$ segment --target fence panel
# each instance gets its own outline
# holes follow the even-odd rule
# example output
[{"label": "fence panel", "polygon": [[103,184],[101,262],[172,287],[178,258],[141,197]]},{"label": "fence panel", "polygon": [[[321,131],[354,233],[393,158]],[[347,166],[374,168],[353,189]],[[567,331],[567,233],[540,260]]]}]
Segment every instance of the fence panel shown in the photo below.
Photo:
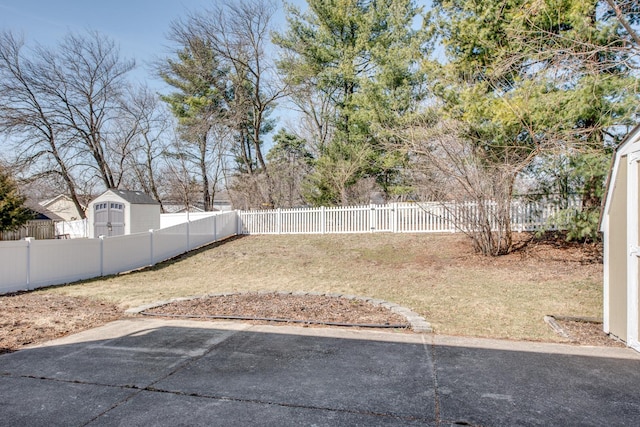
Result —
[{"label": "fence panel", "polygon": [[152,264],[151,253],[151,241],[152,237],[150,232],[143,232],[134,234],[103,238],[103,261],[102,274],[105,275],[115,274],[148,266]]},{"label": "fence panel", "polygon": [[238,212],[232,211],[234,212],[228,212],[221,214],[216,217],[216,231],[215,240],[219,240],[228,238],[237,234],[238,232],[238,222],[240,221]]},{"label": "fence panel", "polygon": [[[282,209],[262,211],[206,213],[200,219],[150,232],[104,239],[44,240],[0,242],[0,293],[63,283],[120,272],[154,264],[184,253],[191,249],[238,234],[292,234],[398,232],[406,233],[427,232],[455,232],[462,228],[462,221],[472,222],[484,217],[480,210],[490,211],[497,208],[496,203],[449,203],[430,202],[305,209]],[[554,203],[526,202],[515,201],[511,206],[512,230],[517,231],[532,231],[551,226],[551,220],[561,207]],[[576,200],[569,208],[580,209],[580,201]]]},{"label": "fence panel", "polygon": [[153,263],[161,262],[188,251],[188,223],[177,225],[164,229],[154,231],[153,236]]},{"label": "fence panel", "polygon": [[321,233],[321,213],[320,209],[292,209],[280,211],[280,225],[279,232],[287,234],[314,234]]},{"label": "fence panel", "polygon": [[451,232],[455,231],[454,211],[455,207],[455,203],[445,203],[428,202],[422,203],[398,204],[396,210],[397,220],[397,231],[404,233],[429,232]]},{"label": "fence panel", "polygon": [[200,219],[212,217],[221,214],[218,212],[191,212],[187,214],[186,212],[177,213],[163,214],[160,215],[160,228],[162,229],[172,227],[172,226],[188,222],[188,221],[193,222],[200,220]]},{"label": "fence panel", "polygon": [[254,211],[244,212],[241,214],[242,226],[242,230],[244,234],[277,234],[277,210],[266,210],[264,211]]},{"label": "fence panel", "polygon": [[189,223],[189,247],[192,249],[200,247],[215,241],[215,229],[217,220],[217,216],[209,216]]},{"label": "fence panel", "polygon": [[395,229],[394,225],[395,213],[394,205],[371,205],[370,210],[370,227],[372,232],[391,232]]},{"label": "fence panel", "polygon": [[56,236],[64,238],[88,238],[87,218],[82,220],[68,221],[61,221],[56,223]]},{"label": "fence panel", "polygon": [[34,289],[38,287],[65,283],[100,276],[101,270],[101,241],[97,239],[76,239],[72,240],[35,240],[30,242],[30,281],[29,288]]},{"label": "fence panel", "polygon": [[24,240],[20,241],[14,241],[0,242],[0,294],[5,293],[18,291],[27,289],[29,256],[28,251],[28,242]]},{"label": "fence panel", "polygon": [[325,209],[325,233],[360,233],[371,232],[370,214],[370,210],[369,206],[354,206],[350,207],[334,207]]},{"label": "fence panel", "polygon": [[39,240],[48,239],[54,239],[56,236],[56,232],[55,223],[50,220],[31,220],[26,222],[23,226],[14,231],[4,231],[0,232],[1,240],[21,240],[27,237],[32,237]]}]

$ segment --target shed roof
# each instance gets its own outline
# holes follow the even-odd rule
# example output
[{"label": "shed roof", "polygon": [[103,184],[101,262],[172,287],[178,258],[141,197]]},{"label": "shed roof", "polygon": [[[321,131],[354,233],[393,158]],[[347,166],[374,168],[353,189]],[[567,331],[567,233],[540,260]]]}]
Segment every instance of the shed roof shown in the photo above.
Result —
[{"label": "shed roof", "polygon": [[159,202],[155,200],[150,196],[145,193],[139,191],[135,191],[116,189],[111,189],[107,191],[109,191],[123,199],[128,202],[132,204],[150,204],[159,205]]},{"label": "shed roof", "polygon": [[610,202],[610,197],[613,190],[611,187],[615,181],[615,174],[617,170],[617,163],[622,155],[629,154],[627,153],[630,149],[629,146],[632,145],[640,140],[638,136],[640,133],[640,124],[632,129],[617,147],[612,158],[605,186],[605,192],[602,201],[599,223],[599,227],[600,231],[604,231],[603,226],[603,221],[605,213],[608,209]]}]

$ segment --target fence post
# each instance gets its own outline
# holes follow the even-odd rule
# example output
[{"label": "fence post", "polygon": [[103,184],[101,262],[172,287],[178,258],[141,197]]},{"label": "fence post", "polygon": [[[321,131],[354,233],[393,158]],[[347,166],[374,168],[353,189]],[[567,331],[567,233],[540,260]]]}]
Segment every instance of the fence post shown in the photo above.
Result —
[{"label": "fence post", "polygon": [[281,208],[278,208],[276,211],[276,234],[281,234],[281,230],[282,214]]},{"label": "fence post", "polygon": [[390,208],[391,208],[389,217],[389,221],[391,221],[391,225],[390,230],[391,228],[392,233],[398,233],[398,204],[399,203],[395,202],[391,204]]},{"label": "fence post", "polygon": [[217,219],[218,215],[214,215],[216,216],[213,216],[213,242],[216,242],[217,240]]},{"label": "fence post", "polygon": [[[450,203],[453,205],[453,211],[452,209],[453,215],[449,214],[449,222],[450,232],[455,233],[456,228],[458,224],[460,212],[459,211],[459,206],[456,200]],[[449,210],[445,209],[445,213]]]},{"label": "fence post", "polygon": [[236,233],[237,235],[241,235],[242,234],[241,225],[242,221],[241,220],[241,211],[237,210],[236,211],[236,217],[235,215],[236,221]]},{"label": "fence post", "polygon": [[148,265],[152,266],[155,264],[154,259],[154,231],[153,229],[149,229],[150,239],[150,264]]},{"label": "fence post", "polygon": [[377,223],[377,217],[375,207],[375,205],[371,203],[369,206],[369,232],[372,233],[375,231]]},{"label": "fence post", "polygon": [[25,240],[27,243],[27,267],[26,265],[27,270],[26,281],[27,289],[31,288],[30,283],[31,285],[31,243],[34,239],[31,237],[26,237]]},{"label": "fence post", "polygon": [[190,251],[190,223],[189,219],[186,223],[186,248],[185,253]]},{"label": "fence post", "polygon": [[320,208],[321,220],[321,234],[326,234],[326,210],[324,206],[321,206]]},{"label": "fence post", "polygon": [[104,246],[104,240],[105,236],[100,234],[99,238],[100,242],[100,276],[104,276],[104,249],[103,244]]}]

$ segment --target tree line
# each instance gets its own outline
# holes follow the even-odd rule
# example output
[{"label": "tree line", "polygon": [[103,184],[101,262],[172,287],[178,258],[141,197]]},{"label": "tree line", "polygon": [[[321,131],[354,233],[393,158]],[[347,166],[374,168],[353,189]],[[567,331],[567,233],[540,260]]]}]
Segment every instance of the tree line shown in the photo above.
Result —
[{"label": "tree line", "polygon": [[[311,205],[345,205],[394,200],[495,201],[500,209],[477,213],[469,232],[478,250],[488,254],[507,253],[513,246],[508,215],[515,196],[556,198],[559,204],[578,196],[584,209],[565,213],[570,239],[597,239],[596,225],[611,153],[637,121],[640,5],[633,0],[434,0],[429,10],[411,0],[308,0],[305,8],[263,0],[215,2],[211,7],[175,20],[167,31],[171,52],[156,61],[151,74],[166,84],[160,94],[129,81],[135,62],[121,57],[113,41],[98,32],[68,35],[54,48],[28,45],[9,30],[0,33],[0,133],[7,138],[0,160],[24,189],[42,188],[67,193],[80,208],[84,197],[106,188],[141,189],[159,200],[212,209],[215,196],[225,191],[238,209]],[[282,30],[272,27],[277,8],[283,6],[287,24]],[[293,111],[290,120],[276,118],[283,111]]]}]

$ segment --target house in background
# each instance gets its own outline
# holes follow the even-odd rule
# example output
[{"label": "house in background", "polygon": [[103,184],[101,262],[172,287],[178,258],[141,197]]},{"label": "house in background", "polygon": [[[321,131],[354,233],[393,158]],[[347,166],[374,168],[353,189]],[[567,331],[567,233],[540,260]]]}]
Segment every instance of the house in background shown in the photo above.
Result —
[{"label": "house in background", "polygon": [[83,213],[78,210],[71,197],[61,194],[51,199],[42,201],[39,204],[49,211],[52,212],[60,217],[65,221],[73,221],[83,219]]},{"label": "house in background", "polygon": [[27,237],[31,237],[37,240],[48,239],[53,239],[57,237],[56,230],[56,223],[64,220],[63,218],[45,208],[39,204],[32,201],[27,201],[24,206],[32,213],[34,217],[21,227],[14,231],[4,231],[0,232],[0,240],[21,240]]},{"label": "house in background", "polygon": [[110,237],[148,231],[150,229],[160,229],[160,203],[145,193],[134,191],[114,189],[109,189],[89,203],[87,210],[89,237],[105,236]]},{"label": "house in background", "polygon": [[640,351],[640,318],[639,314],[640,302],[639,284],[640,270],[640,148],[640,126],[636,126],[628,135],[616,150],[608,180],[601,218],[600,230],[603,234],[604,254],[603,321],[605,331],[625,341],[628,346]]}]

